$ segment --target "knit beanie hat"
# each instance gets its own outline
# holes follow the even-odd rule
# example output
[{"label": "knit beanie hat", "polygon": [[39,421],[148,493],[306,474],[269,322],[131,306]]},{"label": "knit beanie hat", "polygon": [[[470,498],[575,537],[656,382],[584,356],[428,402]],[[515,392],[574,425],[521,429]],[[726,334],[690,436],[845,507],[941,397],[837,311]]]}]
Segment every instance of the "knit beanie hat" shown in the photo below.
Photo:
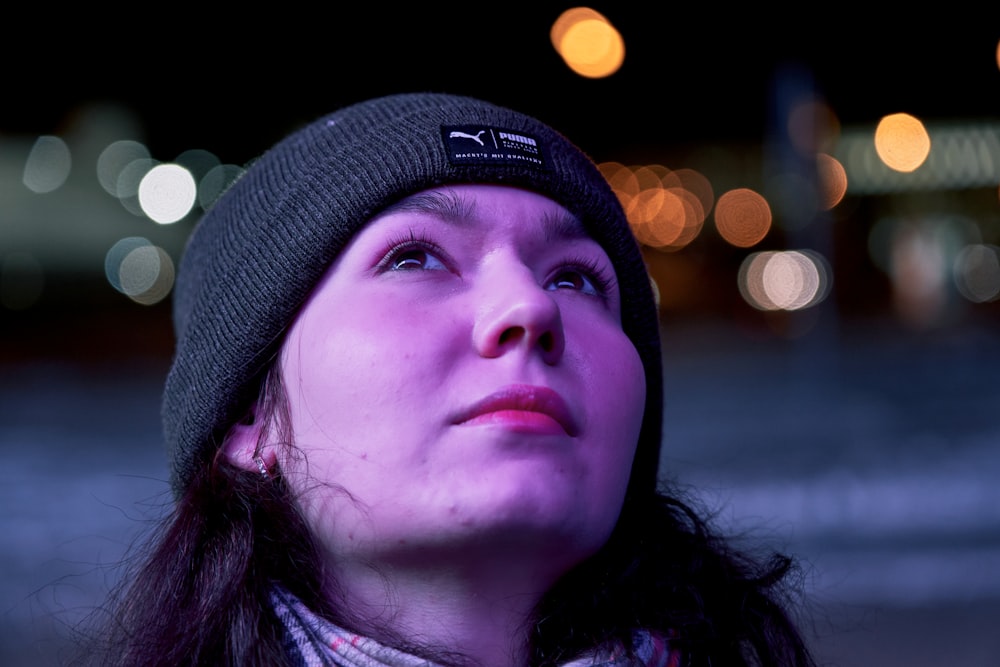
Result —
[{"label": "knit beanie hat", "polygon": [[176,349],[163,394],[162,417],[166,442],[172,458],[171,482],[175,495],[181,495],[200,466],[209,465],[230,426],[240,419],[258,395],[263,373],[276,355],[287,326],[344,245],[375,214],[406,195],[444,184],[476,183],[520,186],[550,197],[575,214],[612,259],[622,295],[622,328],[636,347],[644,365],[647,393],[644,420],[629,489],[648,493],[656,488],[662,417],[662,377],[658,317],[646,267],[618,199],[592,160],[557,131],[527,115],[474,98],[434,93],[407,93],[372,99],[333,112],[290,134],[250,164],[244,174],[208,209],[191,234],[178,267],[173,302]]}]

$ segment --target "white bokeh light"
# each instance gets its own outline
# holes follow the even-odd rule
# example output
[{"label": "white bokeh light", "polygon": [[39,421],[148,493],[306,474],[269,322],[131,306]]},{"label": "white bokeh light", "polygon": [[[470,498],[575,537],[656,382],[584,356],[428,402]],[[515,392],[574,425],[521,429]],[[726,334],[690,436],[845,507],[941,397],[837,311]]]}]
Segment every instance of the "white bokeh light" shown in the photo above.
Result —
[{"label": "white bokeh light", "polygon": [[831,275],[828,263],[819,253],[807,250],[790,250],[786,251],[764,251],[751,254],[744,261],[739,272],[738,287],[745,301],[759,310],[800,310],[814,306],[825,300],[829,293],[831,282]]},{"label": "white bokeh light", "polygon": [[197,200],[197,185],[189,170],[177,164],[162,164],[154,167],[147,172],[140,182],[138,192],[140,206],[146,215],[155,222],[162,224],[174,223],[187,215],[193,208]]}]

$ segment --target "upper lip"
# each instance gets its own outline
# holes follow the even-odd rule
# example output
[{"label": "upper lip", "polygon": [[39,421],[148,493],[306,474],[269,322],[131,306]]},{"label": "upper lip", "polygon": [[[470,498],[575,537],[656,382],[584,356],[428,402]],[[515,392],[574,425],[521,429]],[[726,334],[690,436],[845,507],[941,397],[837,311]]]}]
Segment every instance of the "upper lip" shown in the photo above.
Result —
[{"label": "upper lip", "polygon": [[579,429],[565,401],[559,393],[547,387],[519,384],[505,387],[477,401],[460,412],[454,422],[458,424],[488,413],[506,410],[515,410],[541,413],[550,416],[559,423],[569,436],[575,436]]}]

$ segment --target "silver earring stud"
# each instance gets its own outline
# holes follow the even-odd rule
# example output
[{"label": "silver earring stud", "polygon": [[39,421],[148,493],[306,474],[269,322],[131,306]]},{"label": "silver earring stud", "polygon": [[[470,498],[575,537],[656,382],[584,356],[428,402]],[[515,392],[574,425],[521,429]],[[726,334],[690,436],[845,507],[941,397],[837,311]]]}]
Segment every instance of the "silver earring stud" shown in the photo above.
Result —
[{"label": "silver earring stud", "polygon": [[257,465],[260,472],[262,476],[265,480],[269,480],[271,476],[261,456],[256,454],[253,458],[253,460]]}]

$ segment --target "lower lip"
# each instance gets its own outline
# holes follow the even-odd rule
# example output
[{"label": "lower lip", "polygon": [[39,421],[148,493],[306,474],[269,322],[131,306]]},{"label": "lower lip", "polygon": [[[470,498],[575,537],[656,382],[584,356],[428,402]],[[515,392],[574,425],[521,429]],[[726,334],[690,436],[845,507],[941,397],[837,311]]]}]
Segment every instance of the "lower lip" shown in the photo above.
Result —
[{"label": "lower lip", "polygon": [[537,412],[518,410],[500,410],[481,414],[463,423],[467,425],[491,425],[500,426],[516,431],[530,433],[566,435],[565,431],[560,423],[549,415]]}]

